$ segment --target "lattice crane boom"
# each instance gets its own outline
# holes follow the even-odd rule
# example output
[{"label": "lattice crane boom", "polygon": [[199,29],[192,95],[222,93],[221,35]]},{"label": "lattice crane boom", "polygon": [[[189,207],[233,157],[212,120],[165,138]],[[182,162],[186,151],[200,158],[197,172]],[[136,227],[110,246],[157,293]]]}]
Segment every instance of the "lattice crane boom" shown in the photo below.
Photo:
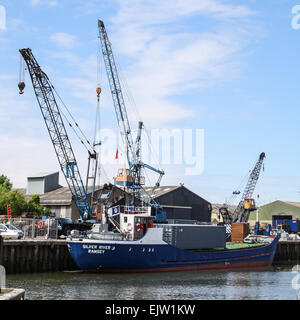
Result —
[{"label": "lattice crane boom", "polygon": [[138,192],[143,191],[145,197],[144,198],[145,202],[151,203],[156,209],[161,209],[160,205],[156,203],[153,199],[147,201],[146,198],[151,198],[142,186],[141,179],[141,168],[147,168],[159,174],[157,185],[159,184],[164,174],[164,171],[155,168],[142,162],[141,159],[141,134],[143,126],[143,122],[139,122],[138,133],[135,143],[134,143],[123,96],[116,65],[112,49],[104,24],[101,20],[98,20],[99,37],[101,42],[102,52],[104,60],[113,101],[117,119],[121,134],[126,145],[127,158],[133,181],[132,189]]},{"label": "lattice crane boom", "polygon": [[101,42],[102,52],[112,96],[117,119],[120,130],[126,145],[127,158],[133,182],[133,185],[129,187],[133,190],[133,199],[135,199],[135,193],[138,193],[144,199],[142,200],[155,208],[158,214],[163,211],[161,206],[146,192],[142,185],[141,169],[144,168],[149,169],[159,174],[159,178],[156,184],[158,186],[164,174],[164,171],[155,168],[142,162],[141,159],[141,134],[143,126],[143,122],[139,122],[138,132],[135,144],[133,141],[131,130],[127,114],[126,108],[118,75],[116,64],[111,46],[104,24],[101,20],[98,20],[99,37]]},{"label": "lattice crane boom", "polygon": [[265,156],[265,152],[262,152],[259,157],[259,158],[256,163],[250,174],[247,184],[242,195],[242,197],[240,201],[233,214],[233,219],[234,221],[247,222],[250,214],[249,209],[248,211],[247,209],[245,213],[244,203],[246,199],[251,199],[258,180],[260,175],[261,170]]},{"label": "lattice crane boom", "polygon": [[32,53],[31,49],[22,49],[20,51],[21,55],[26,63],[32,82],[34,91],[48,131],[60,165],[61,170],[71,191],[73,197],[83,220],[85,220],[91,217],[91,210],[87,195],[87,193],[83,183],[75,156],[62,118],[60,110],[53,91],[54,88],[45,72],[43,72],[37,61]]},{"label": "lattice crane boom", "polygon": [[116,114],[118,124],[122,135],[125,141],[127,148],[127,155],[130,167],[134,161],[135,162],[136,158],[130,125],[128,118],[124,100],[122,92],[121,86],[111,45],[104,26],[103,22],[99,20],[98,22],[99,32],[99,37],[101,41],[102,49],[103,56],[106,68],[109,83],[111,91]]}]

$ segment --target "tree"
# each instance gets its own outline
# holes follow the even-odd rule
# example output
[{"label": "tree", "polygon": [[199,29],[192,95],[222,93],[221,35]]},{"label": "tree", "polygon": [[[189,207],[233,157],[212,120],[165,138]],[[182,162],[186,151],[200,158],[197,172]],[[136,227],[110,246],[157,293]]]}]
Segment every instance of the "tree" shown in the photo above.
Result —
[{"label": "tree", "polygon": [[27,212],[29,212],[39,216],[48,216],[51,214],[51,210],[41,205],[40,204],[40,198],[38,194],[34,194],[28,202],[27,205]]},{"label": "tree", "polygon": [[2,174],[0,177],[0,186],[4,187],[7,191],[11,191],[12,187],[12,183],[10,181],[6,176]]},{"label": "tree", "polygon": [[6,213],[6,206],[8,203],[7,198],[8,192],[6,188],[2,185],[0,185],[0,214],[5,215]]},{"label": "tree", "polygon": [[50,209],[47,208],[40,205],[40,198],[38,194],[33,195],[29,201],[27,201],[25,195],[18,191],[12,189],[12,184],[6,176],[2,174],[0,177],[0,214],[5,215],[7,214],[7,204],[11,205],[12,216],[18,216],[25,212],[29,212],[35,215],[40,216],[49,216],[51,213]]},{"label": "tree", "polygon": [[18,216],[22,214],[22,213],[26,211],[28,205],[26,200],[25,196],[18,191],[16,190],[11,190],[7,195],[7,199],[6,197],[7,203],[11,205],[12,214]]}]

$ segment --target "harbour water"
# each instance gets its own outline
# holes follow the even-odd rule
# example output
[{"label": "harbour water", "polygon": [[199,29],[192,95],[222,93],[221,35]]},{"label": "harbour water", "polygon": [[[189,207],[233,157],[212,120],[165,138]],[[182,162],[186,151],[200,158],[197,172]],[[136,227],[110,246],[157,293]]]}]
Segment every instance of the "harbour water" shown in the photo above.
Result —
[{"label": "harbour water", "polygon": [[68,272],[33,274],[7,275],[7,287],[26,289],[25,300],[172,300],[244,300],[297,300],[297,284],[300,284],[300,272],[293,271],[291,266],[283,266],[261,271],[207,272],[182,272],[160,273],[118,274],[85,274],[77,272]]}]

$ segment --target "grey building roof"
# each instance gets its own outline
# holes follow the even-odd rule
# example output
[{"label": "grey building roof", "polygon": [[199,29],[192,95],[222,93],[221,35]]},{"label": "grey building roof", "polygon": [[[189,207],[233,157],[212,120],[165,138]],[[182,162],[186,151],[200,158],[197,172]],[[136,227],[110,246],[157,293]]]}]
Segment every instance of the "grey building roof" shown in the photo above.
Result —
[{"label": "grey building roof", "polygon": [[181,185],[177,186],[169,186],[149,187],[145,187],[145,191],[150,194],[153,198],[156,198],[162,196],[162,195],[175,190],[181,187]]},{"label": "grey building roof", "polygon": [[[44,194],[40,195],[40,203],[43,205],[71,205],[72,200],[72,196],[71,192],[68,187],[61,187],[57,189]],[[170,186],[148,187],[150,186],[145,187],[146,192],[148,192],[154,199],[180,188],[184,187],[191,192],[196,194],[187,188],[182,184],[175,186]],[[26,196],[26,189],[17,189],[22,193],[30,200],[30,196]],[[92,193],[92,187],[89,187],[88,194]],[[100,190],[103,186],[97,186],[96,191]],[[181,208],[192,208],[186,206],[184,207],[178,206]],[[197,193],[196,195],[201,198]],[[173,205],[168,207],[174,207]]]},{"label": "grey building roof", "polygon": [[201,196],[187,188],[184,184],[180,184],[176,186],[169,186],[149,187],[145,187],[145,189],[154,199],[159,197],[163,195],[173,191],[181,188],[185,188],[187,190],[191,193],[205,201],[209,203],[206,199],[202,198]]},{"label": "grey building roof", "polygon": [[54,174],[58,174],[58,172],[56,171],[52,171],[54,172],[45,172],[34,174],[31,175],[26,178],[30,178],[28,179],[32,178],[43,178],[47,176],[53,175]]},{"label": "grey building roof", "polygon": [[[72,201],[72,195],[70,190],[69,187],[61,187],[57,189],[44,194],[40,195],[40,204],[43,205],[49,205],[47,206],[54,205],[71,205]],[[28,200],[32,197],[27,195],[26,194],[26,188],[17,189],[17,190],[26,196],[27,200]],[[92,187],[89,187],[87,191],[89,195],[92,191]],[[101,186],[96,186],[95,189],[97,191],[101,189]]]}]

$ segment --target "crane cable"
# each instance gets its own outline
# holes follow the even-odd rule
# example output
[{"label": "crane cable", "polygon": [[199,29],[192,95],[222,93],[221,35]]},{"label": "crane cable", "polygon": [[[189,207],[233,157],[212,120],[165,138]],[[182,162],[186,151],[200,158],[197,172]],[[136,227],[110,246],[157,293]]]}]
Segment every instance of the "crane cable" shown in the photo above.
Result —
[{"label": "crane cable", "polygon": [[[73,116],[64,102],[58,93],[55,88],[49,80],[50,85],[59,99],[69,115],[73,121],[75,125],[75,127],[77,127],[83,138],[80,138],[79,134],[77,133],[75,129],[72,125],[68,118],[64,113],[60,107],[58,107],[60,111],[64,116],[69,125],[75,133],[78,138],[79,138],[81,142],[85,147],[88,151],[93,151],[91,144],[88,139],[83,132]],[[91,148],[90,150],[88,146],[86,146],[86,144],[87,143],[90,147]],[[85,142],[83,140],[87,141]]]},{"label": "crane cable", "polygon": [[20,55],[20,59],[19,74],[19,83],[25,82],[25,62],[22,56],[23,55]]},{"label": "crane cable", "polygon": [[91,151],[89,149],[78,134],[72,125],[69,121],[67,117],[58,105],[58,108],[60,112],[68,123],[71,128],[77,137],[80,141],[87,151]]},{"label": "crane cable", "polygon": [[[242,181],[238,187],[237,190],[240,190],[242,185],[244,185],[245,183],[245,181],[248,177],[248,179],[246,183],[247,184],[248,180],[249,181],[251,173],[255,167],[257,163],[257,161],[255,161],[254,165],[252,167],[245,176],[242,180]],[[238,195],[231,195],[231,197],[229,199],[228,203],[235,201]],[[263,165],[263,172],[264,170],[264,163]]]},{"label": "crane cable", "polygon": [[[115,61],[119,71],[119,75],[121,83],[122,83],[125,90],[125,94],[127,98],[129,101],[129,105],[132,106],[132,109],[135,115],[136,120],[141,121],[142,119],[141,114],[140,116],[139,110],[136,104],[128,84],[125,77],[124,76],[122,70],[122,68],[118,62],[117,56],[116,58],[115,56]],[[146,133],[149,150],[151,154],[154,154],[154,159],[160,171],[163,171],[162,168],[161,164],[159,160],[159,156],[158,155],[153,148],[149,134],[144,123],[144,130],[142,130]]]},{"label": "crane cable", "polygon": [[[99,47],[100,45],[98,41],[97,44],[97,53],[98,51],[97,58],[97,90],[96,88],[97,96],[97,104],[96,109],[95,124],[94,128],[93,147],[95,153],[95,146],[99,146],[99,151],[97,155],[97,160],[96,164],[98,167],[98,174],[97,178],[98,178],[99,185],[101,185],[101,174],[103,170],[103,172],[107,179],[107,176],[102,165],[101,164],[101,135],[100,137],[101,131],[101,119],[100,114],[101,116],[100,108],[101,104],[99,103],[101,102],[100,97],[101,92],[102,74],[102,65],[100,55]],[[97,134],[98,133],[99,138],[98,143],[96,142]],[[95,167],[93,167],[93,170],[95,170]]]},{"label": "crane cable", "polygon": [[[249,175],[249,174],[251,171],[250,169],[249,171],[242,179],[240,183],[236,189],[236,190],[240,191],[242,186],[246,183],[246,180]],[[231,194],[231,197],[230,195],[228,202],[227,200],[227,204],[231,204],[232,202],[236,200],[236,199],[240,194],[240,193],[238,194]]]}]

